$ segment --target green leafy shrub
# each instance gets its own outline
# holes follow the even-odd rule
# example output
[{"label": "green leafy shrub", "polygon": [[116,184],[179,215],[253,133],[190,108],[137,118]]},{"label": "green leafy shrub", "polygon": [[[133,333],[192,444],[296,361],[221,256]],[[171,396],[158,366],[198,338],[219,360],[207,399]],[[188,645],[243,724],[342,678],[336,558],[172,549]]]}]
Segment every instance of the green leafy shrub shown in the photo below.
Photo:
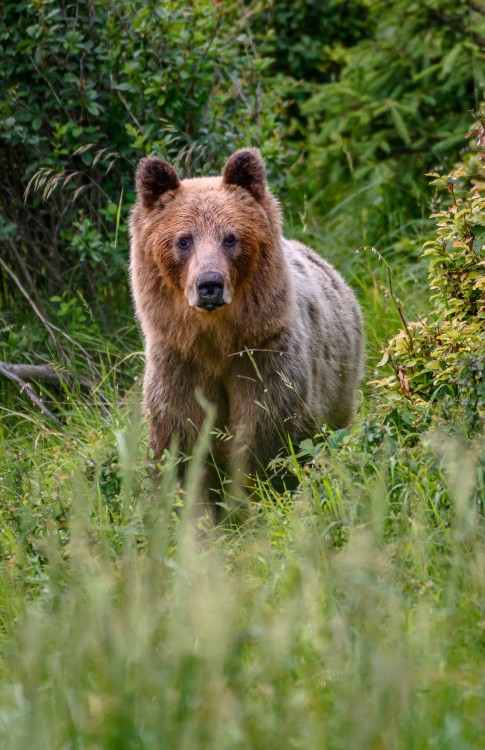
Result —
[{"label": "green leafy shrub", "polygon": [[[229,152],[242,145],[259,145],[275,167],[282,159],[276,121],[283,105],[277,91],[261,84],[269,61],[260,55],[252,43],[248,22],[253,11],[240,0],[218,3],[201,0],[188,4],[181,0],[165,3],[119,0],[80,4],[74,1],[38,0],[34,2],[5,2],[0,20],[0,168],[4,179],[0,203],[0,237],[4,261],[30,291],[45,298],[63,292],[68,284],[85,295],[93,304],[109,302],[116,312],[125,300],[127,243],[123,227],[133,196],[133,177],[137,159],[150,152],[174,162],[185,175],[219,169]],[[5,269],[0,267],[0,295],[6,283]]]},{"label": "green leafy shrub", "polygon": [[332,226],[337,235],[348,236],[350,228],[355,230],[356,221],[349,222],[349,212],[360,218],[360,243],[377,245],[385,255],[403,226],[415,222],[418,230],[426,216],[428,200],[424,173],[435,167],[444,170],[451,166],[466,126],[467,110],[474,107],[483,90],[485,16],[480,8],[447,0],[419,3],[366,0],[366,35],[346,47],[337,39],[325,53],[334,63],[334,79],[307,87],[311,96],[300,107],[306,121],[305,135],[308,155],[295,184],[309,195],[309,209],[314,221],[321,224],[324,216],[327,230]]},{"label": "green leafy shrub", "polygon": [[351,4],[344,0],[327,0],[324,4],[318,0],[294,0],[290,3],[286,0],[273,0],[262,4],[261,12],[255,15],[252,25],[259,42],[272,61],[270,72],[289,77],[297,82],[298,89],[304,94],[305,85],[310,82],[327,82],[333,79],[340,70],[334,49],[349,47],[368,35],[367,20],[367,3],[363,0]]},{"label": "green leafy shrub", "polygon": [[[452,198],[451,205],[432,215],[436,222],[436,235],[424,244],[423,256],[429,258],[428,275],[432,309],[426,317],[413,323],[406,323],[403,315],[404,327],[389,343],[380,365],[390,362],[394,371],[393,375],[376,383],[387,390],[387,397],[382,408],[384,412],[394,409],[401,417],[407,415],[411,421],[417,418],[428,418],[436,413],[450,421],[454,420],[464,425],[468,432],[473,432],[483,425],[485,414],[485,197],[483,193],[483,176],[475,172],[478,160],[475,156],[446,177],[431,172],[435,184],[444,185]],[[484,144],[485,120],[478,127],[479,144]]]}]

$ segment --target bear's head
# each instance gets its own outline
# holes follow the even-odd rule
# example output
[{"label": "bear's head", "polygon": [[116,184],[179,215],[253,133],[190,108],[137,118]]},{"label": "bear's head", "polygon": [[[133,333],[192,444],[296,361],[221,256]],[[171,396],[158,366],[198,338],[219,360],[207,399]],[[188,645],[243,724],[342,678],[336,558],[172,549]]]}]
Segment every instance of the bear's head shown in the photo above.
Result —
[{"label": "bear's head", "polygon": [[132,223],[133,231],[142,228],[138,238],[155,263],[163,280],[176,294],[183,295],[189,307],[204,315],[227,309],[247,285],[258,267],[271,267],[270,255],[280,251],[281,219],[278,202],[268,189],[263,161],[258,149],[246,148],[233,153],[226,164],[221,177],[203,177],[181,180],[172,166],[156,157],[148,157],[141,160],[136,173],[137,202]]}]

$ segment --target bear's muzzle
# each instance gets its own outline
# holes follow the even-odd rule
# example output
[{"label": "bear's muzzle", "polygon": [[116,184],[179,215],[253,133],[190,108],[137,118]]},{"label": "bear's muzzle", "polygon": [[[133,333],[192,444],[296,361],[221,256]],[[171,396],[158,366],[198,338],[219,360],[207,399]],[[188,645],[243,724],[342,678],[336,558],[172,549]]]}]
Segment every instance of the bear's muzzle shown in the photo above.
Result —
[{"label": "bear's muzzle", "polygon": [[210,312],[225,305],[224,294],[224,279],[221,273],[210,272],[202,274],[197,278],[196,285],[197,294],[198,296],[196,306],[199,310]]}]

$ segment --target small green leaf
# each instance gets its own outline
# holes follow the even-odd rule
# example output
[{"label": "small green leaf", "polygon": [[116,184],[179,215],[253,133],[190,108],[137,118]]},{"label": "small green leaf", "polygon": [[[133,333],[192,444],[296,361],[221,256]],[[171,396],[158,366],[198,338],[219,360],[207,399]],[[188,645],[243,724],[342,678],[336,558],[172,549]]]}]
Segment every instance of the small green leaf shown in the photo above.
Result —
[{"label": "small green leaf", "polygon": [[376,366],[378,367],[382,367],[383,366],[388,362],[389,358],[389,353],[386,351],[385,351],[382,357],[382,358]]}]

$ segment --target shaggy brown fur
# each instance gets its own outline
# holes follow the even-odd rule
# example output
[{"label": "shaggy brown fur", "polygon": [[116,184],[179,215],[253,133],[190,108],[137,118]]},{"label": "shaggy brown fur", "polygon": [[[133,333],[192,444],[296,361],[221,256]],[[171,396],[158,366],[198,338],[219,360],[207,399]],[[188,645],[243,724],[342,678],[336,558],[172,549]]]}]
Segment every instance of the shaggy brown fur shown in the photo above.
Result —
[{"label": "shaggy brown fur", "polygon": [[[146,339],[146,369],[144,381],[144,403],[149,422],[150,443],[159,457],[176,433],[182,452],[191,451],[204,417],[200,393],[217,408],[217,427],[231,434],[231,440],[214,440],[214,456],[226,471],[253,472],[274,457],[289,435],[295,444],[314,433],[324,422],[336,428],[346,425],[351,418],[356,390],[362,373],[362,320],[356,299],[335,269],[306,246],[283,239],[280,206],[267,187],[263,160],[256,149],[243,149],[230,156],[222,176],[180,180],[171,166],[154,157],[142,159],[136,173],[137,200],[131,216],[131,278],[136,310]],[[220,278],[223,291],[220,306],[210,311],[201,306],[201,280],[207,276]]]}]

